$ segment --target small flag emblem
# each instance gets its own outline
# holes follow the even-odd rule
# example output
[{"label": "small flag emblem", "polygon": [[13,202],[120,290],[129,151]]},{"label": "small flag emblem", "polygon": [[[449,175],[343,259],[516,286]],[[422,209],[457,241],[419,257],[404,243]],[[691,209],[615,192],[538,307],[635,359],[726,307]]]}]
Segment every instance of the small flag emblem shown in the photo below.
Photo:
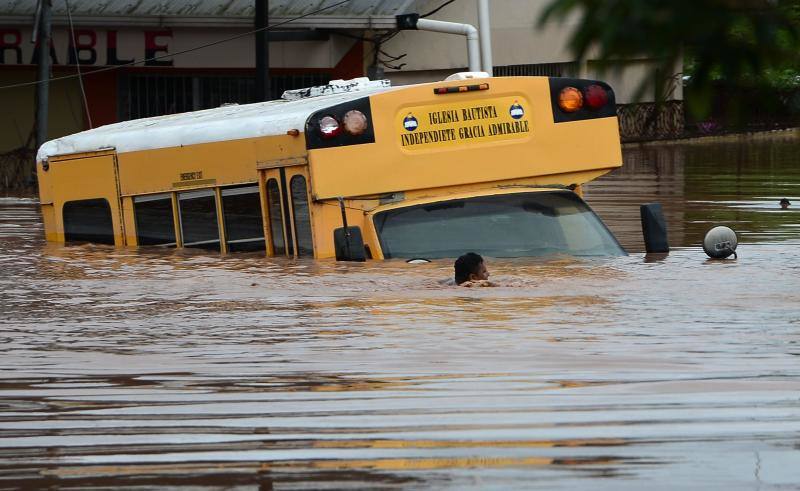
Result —
[{"label": "small flag emblem", "polygon": [[511,106],[509,111],[510,115],[513,119],[519,119],[523,117],[525,113],[525,112],[522,106],[516,101]]},{"label": "small flag emblem", "polygon": [[414,131],[416,130],[418,126],[418,122],[416,118],[410,113],[404,118],[404,119],[403,123],[404,127],[407,131]]}]

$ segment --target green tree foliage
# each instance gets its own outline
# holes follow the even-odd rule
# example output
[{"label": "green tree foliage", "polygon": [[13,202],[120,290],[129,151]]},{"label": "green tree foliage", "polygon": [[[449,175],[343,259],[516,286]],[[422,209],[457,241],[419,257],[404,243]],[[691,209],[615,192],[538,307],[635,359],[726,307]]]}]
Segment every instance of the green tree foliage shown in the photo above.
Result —
[{"label": "green tree foliage", "polygon": [[710,92],[715,81],[724,80],[727,85],[750,86],[757,84],[793,84],[800,70],[800,0],[552,0],[543,13],[540,23],[577,16],[577,26],[570,39],[570,48],[579,59],[596,59],[602,68],[613,66],[614,61],[646,58],[653,60],[653,75],[658,95],[663,93],[670,80],[677,78],[674,67],[683,59],[687,60],[687,74],[696,93]]}]

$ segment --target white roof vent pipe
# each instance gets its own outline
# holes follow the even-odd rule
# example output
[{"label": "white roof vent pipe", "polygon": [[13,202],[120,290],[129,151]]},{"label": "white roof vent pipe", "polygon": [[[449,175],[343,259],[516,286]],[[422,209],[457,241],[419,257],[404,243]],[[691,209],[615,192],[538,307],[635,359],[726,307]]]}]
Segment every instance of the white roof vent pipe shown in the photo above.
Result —
[{"label": "white roof vent pipe", "polygon": [[475,27],[469,24],[465,24],[425,19],[420,18],[419,14],[405,14],[396,16],[397,27],[401,30],[421,30],[452,34],[464,35],[467,39],[468,61],[468,72],[477,72],[481,71],[480,62],[480,49],[478,31]]},{"label": "white roof vent pipe", "polygon": [[493,77],[492,47],[491,49],[491,26],[489,8],[489,0],[478,0],[478,10],[480,46],[482,65],[482,70]]}]

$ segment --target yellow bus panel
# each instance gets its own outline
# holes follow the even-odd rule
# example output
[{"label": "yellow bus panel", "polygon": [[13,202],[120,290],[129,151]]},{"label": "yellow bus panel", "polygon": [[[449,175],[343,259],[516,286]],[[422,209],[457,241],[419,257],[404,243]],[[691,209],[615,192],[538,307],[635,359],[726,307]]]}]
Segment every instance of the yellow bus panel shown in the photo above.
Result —
[{"label": "yellow bus panel", "polygon": [[[308,152],[315,199],[325,199],[340,196],[361,196],[416,189],[433,188],[602,169],[606,171],[622,165],[617,118],[602,118],[554,124],[547,77],[485,79],[489,90],[434,95],[433,87],[457,85],[464,82],[419,85],[373,95],[370,99],[376,143],[317,149]],[[417,122],[416,128],[410,132],[404,123],[412,115]],[[560,182],[565,186],[582,182]],[[518,118],[510,116],[515,110]]]}]

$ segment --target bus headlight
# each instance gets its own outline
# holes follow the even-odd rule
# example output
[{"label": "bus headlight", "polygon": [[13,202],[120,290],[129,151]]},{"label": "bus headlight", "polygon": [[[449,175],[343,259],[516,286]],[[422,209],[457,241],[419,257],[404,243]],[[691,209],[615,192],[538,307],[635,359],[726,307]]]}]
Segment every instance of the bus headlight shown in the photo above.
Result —
[{"label": "bus headlight", "polygon": [[329,115],[322,117],[319,121],[319,128],[321,136],[326,139],[333,138],[341,133],[341,126],[339,122],[335,117]]},{"label": "bus headlight", "polygon": [[577,111],[583,107],[583,95],[580,90],[574,87],[565,87],[560,91],[558,102],[560,108],[565,112],[571,113]]},{"label": "bus headlight", "polygon": [[344,128],[347,133],[351,135],[356,136],[363,134],[366,130],[368,126],[368,122],[366,116],[361,111],[355,110],[351,110],[344,115],[343,122]]}]

